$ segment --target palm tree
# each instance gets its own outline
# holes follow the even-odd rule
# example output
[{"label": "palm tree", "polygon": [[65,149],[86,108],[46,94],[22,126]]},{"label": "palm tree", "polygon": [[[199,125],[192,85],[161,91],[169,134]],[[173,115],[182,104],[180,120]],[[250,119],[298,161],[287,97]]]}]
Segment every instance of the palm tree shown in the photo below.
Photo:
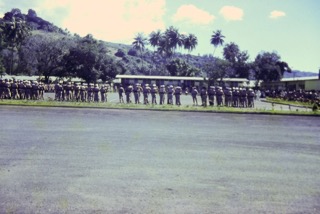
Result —
[{"label": "palm tree", "polygon": [[[193,49],[194,50],[198,43],[197,37],[193,34],[189,34],[186,38],[185,36],[184,43],[184,49],[188,50],[189,55]],[[189,60],[189,58],[186,59]]]},{"label": "palm tree", "polygon": [[142,53],[144,51],[145,47],[145,46],[147,43],[147,37],[146,39],[143,33],[138,33],[136,37],[134,38],[134,42],[132,44],[134,49],[138,50],[140,53],[141,61],[143,67]]},{"label": "palm tree", "polygon": [[221,45],[222,46],[224,42],[223,38],[224,38],[226,37],[221,34],[221,30],[216,30],[218,31],[213,31],[213,35],[211,37],[211,43],[214,47],[214,49],[213,56],[215,52],[217,47]]},{"label": "palm tree", "polygon": [[162,35],[161,31],[159,30],[155,32],[154,30],[149,36],[149,42],[152,47],[154,47],[154,48],[159,46]]},{"label": "palm tree", "polygon": [[173,27],[174,26],[170,26],[165,32],[165,36],[167,39],[169,48],[171,49],[172,53],[174,53],[177,47],[182,47],[183,45],[183,36],[180,35],[178,29]]}]

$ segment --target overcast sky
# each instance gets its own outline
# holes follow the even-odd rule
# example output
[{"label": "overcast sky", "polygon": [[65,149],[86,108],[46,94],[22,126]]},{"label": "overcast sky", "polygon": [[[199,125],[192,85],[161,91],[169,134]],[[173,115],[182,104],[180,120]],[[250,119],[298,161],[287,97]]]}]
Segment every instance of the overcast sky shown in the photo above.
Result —
[{"label": "overcast sky", "polygon": [[[34,9],[40,17],[64,29],[66,28],[72,33],[77,33],[81,35],[92,34],[95,38],[112,42],[130,44],[137,33],[142,32],[146,35],[158,29],[163,30],[172,25],[179,29],[180,33],[194,33],[198,38],[198,47],[191,54],[212,54],[214,49],[210,42],[210,38],[214,31],[221,30],[226,43],[233,42],[239,45],[240,49],[248,52],[252,61],[260,51],[277,52],[281,57],[285,61],[295,70],[318,72],[320,65],[320,0],[191,0],[13,0],[0,0],[0,10],[1,16],[13,8],[19,8],[23,13],[27,13],[28,9]],[[215,56],[222,56],[222,47],[216,50]]]}]

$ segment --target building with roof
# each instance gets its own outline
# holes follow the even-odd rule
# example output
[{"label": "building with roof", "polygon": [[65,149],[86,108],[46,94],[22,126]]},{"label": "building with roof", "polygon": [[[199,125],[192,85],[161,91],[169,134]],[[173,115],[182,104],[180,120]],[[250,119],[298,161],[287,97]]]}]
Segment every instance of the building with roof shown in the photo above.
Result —
[{"label": "building with roof", "polygon": [[[174,76],[155,76],[133,75],[117,75],[116,78],[116,82],[120,83],[125,86],[131,84],[139,83],[143,85],[144,84],[155,84],[159,86],[162,85],[169,85],[180,86],[183,88],[197,86],[207,86],[208,82],[209,79],[204,77],[196,77]],[[229,87],[248,87],[252,85],[248,79],[244,78],[223,78],[222,81],[218,79],[219,85]]]},{"label": "building with roof", "polygon": [[262,85],[261,86],[266,89],[279,90],[320,90],[320,76],[312,76],[308,77],[297,77],[287,78],[283,78],[279,81],[270,82],[266,83],[262,83]]}]

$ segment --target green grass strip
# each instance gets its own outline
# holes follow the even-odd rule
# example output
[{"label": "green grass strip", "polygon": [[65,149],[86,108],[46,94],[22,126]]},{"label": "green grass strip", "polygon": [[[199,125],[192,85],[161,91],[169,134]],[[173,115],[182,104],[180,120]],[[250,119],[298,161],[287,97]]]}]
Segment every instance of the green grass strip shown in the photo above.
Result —
[{"label": "green grass strip", "polygon": [[88,108],[111,109],[124,109],[145,110],[168,111],[200,112],[225,113],[237,113],[260,114],[285,115],[301,115],[316,116],[320,116],[320,111],[314,111],[316,112],[308,111],[299,111],[277,110],[272,110],[253,108],[244,108],[222,107],[216,107],[218,106],[211,107],[207,107],[188,105],[179,106],[173,105],[146,105],[140,104],[138,105],[134,104],[112,103],[98,103],[90,102],[92,103],[82,102],[69,102],[47,101],[39,100],[35,101],[29,100],[0,100],[0,105],[24,106],[41,107],[57,107],[80,108]]}]

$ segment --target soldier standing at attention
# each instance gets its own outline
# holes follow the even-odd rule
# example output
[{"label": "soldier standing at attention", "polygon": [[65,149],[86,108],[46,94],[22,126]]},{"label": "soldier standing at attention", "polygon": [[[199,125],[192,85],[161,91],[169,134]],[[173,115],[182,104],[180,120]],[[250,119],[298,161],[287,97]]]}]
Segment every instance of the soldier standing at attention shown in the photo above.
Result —
[{"label": "soldier standing at attention", "polygon": [[99,94],[100,90],[97,84],[95,84],[92,90],[93,90],[93,94],[94,102],[99,102]]},{"label": "soldier standing at attention", "polygon": [[126,96],[126,103],[129,104],[132,102],[131,97],[131,95],[133,91],[133,87],[131,84],[126,88],[125,92]]},{"label": "soldier standing at attention", "polygon": [[75,83],[74,90],[74,100],[77,102],[79,102],[80,98],[80,84],[79,83]]},{"label": "soldier standing at attention", "polygon": [[32,87],[30,81],[26,81],[25,95],[27,100],[31,99],[31,95]]},{"label": "soldier standing at attention", "polygon": [[93,83],[90,83],[87,90],[87,95],[88,93],[87,97],[87,101],[90,102],[93,100],[93,90],[94,86]]},{"label": "soldier standing at attention", "polygon": [[197,98],[198,92],[197,88],[194,86],[192,89],[191,93],[193,101],[193,105],[196,105],[197,107],[198,103]]},{"label": "soldier standing at attention", "polygon": [[71,96],[72,91],[71,93],[72,87],[70,82],[68,82],[65,86],[65,100],[67,101],[71,101],[72,95]]},{"label": "soldier standing at attention", "polygon": [[217,104],[218,106],[222,106],[223,104],[223,97],[224,93],[223,92],[222,87],[218,87],[218,89],[216,93],[217,100]]},{"label": "soldier standing at attention", "polygon": [[102,103],[106,102],[106,90],[105,85],[101,85],[100,90],[101,101]]},{"label": "soldier standing at attention", "polygon": [[209,106],[214,106],[214,102],[215,88],[214,86],[209,86],[208,93],[209,102]]},{"label": "soldier standing at attention", "polygon": [[120,83],[118,90],[119,97],[119,101],[120,103],[124,103],[123,95],[124,91],[124,89]]},{"label": "soldier standing at attention", "polygon": [[173,105],[173,99],[174,89],[172,85],[170,85],[168,89],[167,96],[168,97],[167,100],[167,104]]},{"label": "soldier standing at attention", "polygon": [[43,82],[40,82],[38,87],[39,91],[39,99],[44,100],[44,86]]},{"label": "soldier standing at attention", "polygon": [[225,106],[230,107],[232,106],[232,92],[230,88],[226,88],[224,95],[225,93]]},{"label": "soldier standing at attention", "polygon": [[5,79],[4,88],[4,96],[6,99],[10,99],[11,97],[10,89],[11,85],[11,78],[8,82],[8,79]]},{"label": "soldier standing at attention", "polygon": [[248,107],[253,108],[254,108],[254,100],[255,94],[253,90],[254,89],[249,89],[248,94]]},{"label": "soldier standing at attention", "polygon": [[200,90],[200,94],[203,108],[204,107],[207,107],[207,92],[206,87],[202,87],[201,92]]},{"label": "soldier standing at attention", "polygon": [[0,99],[3,99],[3,94],[4,88],[3,83],[4,85],[4,81],[0,78]]},{"label": "soldier standing at attention", "polygon": [[11,98],[14,99],[18,99],[19,95],[18,97],[19,94],[18,93],[18,85],[16,80],[12,80],[14,81],[11,83]]},{"label": "soldier standing at attention", "polygon": [[174,91],[175,97],[176,105],[180,106],[181,104],[181,100],[180,99],[182,92],[182,88],[179,86],[178,85],[175,89],[175,93]]},{"label": "soldier standing at attention", "polygon": [[232,95],[233,106],[232,104],[233,107],[238,107],[239,105],[239,93],[238,88],[233,88],[233,94],[232,92],[233,97]]},{"label": "soldier standing at attention", "polygon": [[19,93],[20,99],[25,99],[25,81],[20,80],[19,85]]},{"label": "soldier standing at attention", "polygon": [[160,88],[159,92],[160,98],[160,105],[164,104],[165,100],[165,96],[166,90],[165,89],[165,85],[161,85]]},{"label": "soldier standing at attention", "polygon": [[148,99],[151,89],[149,86],[149,84],[145,84],[144,88],[143,89],[144,102],[145,106],[147,104],[149,104],[149,100]]},{"label": "soldier standing at attention", "polygon": [[140,102],[140,98],[141,88],[139,83],[136,83],[134,86],[133,90],[135,102],[135,104],[139,104]]},{"label": "soldier standing at attention", "polygon": [[153,83],[151,90],[152,104],[157,104],[156,99],[156,95],[158,92],[158,88],[155,83],[154,85]]},{"label": "soldier standing at attention", "polygon": [[87,101],[86,100],[86,89],[84,83],[81,83],[80,90],[80,100],[83,102]]}]

